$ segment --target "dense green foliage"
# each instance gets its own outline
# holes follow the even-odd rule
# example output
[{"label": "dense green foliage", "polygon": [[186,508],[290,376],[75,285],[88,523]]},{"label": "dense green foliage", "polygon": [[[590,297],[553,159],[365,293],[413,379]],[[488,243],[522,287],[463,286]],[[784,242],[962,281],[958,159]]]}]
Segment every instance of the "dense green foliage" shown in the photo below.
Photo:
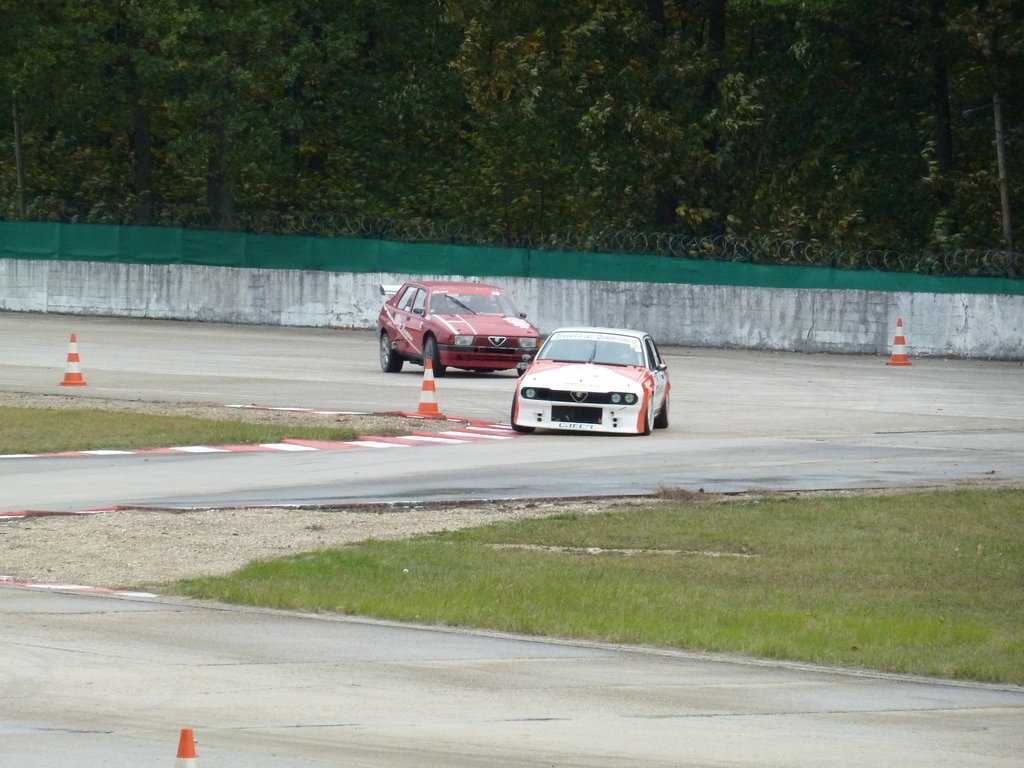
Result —
[{"label": "dense green foliage", "polygon": [[903,249],[1005,248],[993,137],[993,95],[1002,95],[1011,200],[1024,200],[1024,7],[1016,0],[916,0],[892,6],[861,0],[560,0],[554,3],[531,0],[325,0],[314,5],[261,0],[79,2],[75,0],[0,1],[0,113],[0,211],[7,218],[170,223],[168,210],[193,209],[211,226],[237,227],[243,211],[329,212],[465,223],[499,232],[563,231],[579,233],[611,227],[702,235],[810,240],[831,247]]}]

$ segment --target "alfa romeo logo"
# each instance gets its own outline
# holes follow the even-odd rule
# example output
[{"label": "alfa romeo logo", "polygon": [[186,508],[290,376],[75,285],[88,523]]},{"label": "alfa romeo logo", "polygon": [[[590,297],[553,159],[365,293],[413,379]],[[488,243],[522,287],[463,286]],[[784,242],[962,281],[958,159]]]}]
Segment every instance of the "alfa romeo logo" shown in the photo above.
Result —
[{"label": "alfa romeo logo", "polygon": [[507,337],[501,336],[489,336],[488,338],[490,342],[493,346],[501,346],[505,341]]},{"label": "alfa romeo logo", "polygon": [[570,394],[577,403],[585,401],[587,397],[587,392],[574,391]]}]

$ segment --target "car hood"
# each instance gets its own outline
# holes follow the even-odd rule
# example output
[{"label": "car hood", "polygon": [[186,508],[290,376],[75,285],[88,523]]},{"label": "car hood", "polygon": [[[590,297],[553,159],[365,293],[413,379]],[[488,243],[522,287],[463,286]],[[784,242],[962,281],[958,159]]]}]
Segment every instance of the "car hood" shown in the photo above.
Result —
[{"label": "car hood", "polygon": [[530,386],[555,389],[569,389],[581,391],[599,392],[620,390],[632,384],[636,387],[641,387],[643,382],[650,374],[646,369],[638,366],[612,366],[582,363],[563,363],[547,360],[534,362],[522,377],[520,386]]},{"label": "car hood", "polygon": [[536,336],[537,332],[531,324],[524,319],[516,317],[504,317],[493,315],[432,315],[433,319],[454,333],[459,334],[470,334],[488,336],[504,336],[508,337],[531,336]]}]

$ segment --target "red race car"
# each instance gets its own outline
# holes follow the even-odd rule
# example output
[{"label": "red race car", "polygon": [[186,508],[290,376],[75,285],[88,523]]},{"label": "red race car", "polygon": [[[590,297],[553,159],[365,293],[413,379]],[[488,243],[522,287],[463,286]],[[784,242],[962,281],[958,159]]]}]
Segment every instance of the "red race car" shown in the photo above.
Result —
[{"label": "red race car", "polygon": [[533,355],[538,347],[538,331],[517,308],[504,289],[493,285],[459,282],[415,281],[399,286],[381,286],[382,295],[390,296],[382,308],[377,321],[381,367],[384,372],[393,373],[400,372],[406,360],[422,366],[430,358],[434,377],[442,377],[449,367],[484,372],[525,368],[524,355]]}]

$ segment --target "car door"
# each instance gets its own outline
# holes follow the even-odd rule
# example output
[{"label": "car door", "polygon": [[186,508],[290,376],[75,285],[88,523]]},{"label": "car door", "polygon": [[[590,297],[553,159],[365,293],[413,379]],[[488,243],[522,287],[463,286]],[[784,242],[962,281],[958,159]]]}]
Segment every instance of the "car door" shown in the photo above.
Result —
[{"label": "car door", "polygon": [[669,384],[667,368],[662,359],[653,340],[650,336],[645,336],[644,341],[648,366],[654,379],[654,400],[656,409],[660,408],[666,396]]},{"label": "car door", "polygon": [[424,316],[426,303],[427,291],[421,287],[416,292],[412,299],[407,313],[406,326],[407,336],[410,347],[409,351],[416,355],[421,355],[423,348],[423,339],[426,323]]},{"label": "car door", "polygon": [[405,289],[396,303],[392,312],[392,320],[395,332],[392,341],[396,343],[396,350],[404,355],[408,353],[419,354],[419,349],[414,347],[410,324],[416,316],[412,312],[413,301],[418,292],[423,292],[423,289],[413,285],[409,285]]}]

